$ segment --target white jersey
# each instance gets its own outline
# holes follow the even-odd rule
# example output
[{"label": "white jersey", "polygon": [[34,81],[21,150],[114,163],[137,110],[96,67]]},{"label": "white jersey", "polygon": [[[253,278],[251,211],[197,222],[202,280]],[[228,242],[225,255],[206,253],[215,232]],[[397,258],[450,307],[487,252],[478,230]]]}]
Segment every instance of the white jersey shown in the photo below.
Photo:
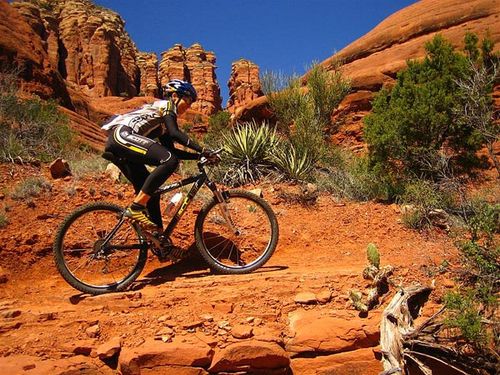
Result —
[{"label": "white jersey", "polygon": [[151,104],[147,104],[136,110],[120,115],[114,116],[100,128],[104,130],[108,131],[119,125],[124,125],[130,127],[137,134],[147,137],[152,132],[156,130],[161,130],[161,132],[154,132],[162,134],[164,133],[164,116],[169,112],[176,114],[176,106],[169,100],[159,100]]}]

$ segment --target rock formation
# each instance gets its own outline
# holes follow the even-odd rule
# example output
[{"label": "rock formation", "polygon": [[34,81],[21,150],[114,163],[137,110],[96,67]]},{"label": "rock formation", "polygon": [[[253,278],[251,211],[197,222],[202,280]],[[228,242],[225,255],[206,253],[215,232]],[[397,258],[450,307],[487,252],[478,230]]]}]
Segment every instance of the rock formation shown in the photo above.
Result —
[{"label": "rock formation", "polygon": [[[473,0],[465,2],[461,0],[421,0],[389,16],[372,30],[320,64],[329,69],[334,69],[337,60],[343,63],[342,70],[346,77],[350,77],[354,92],[346,97],[334,114],[335,120],[342,116],[344,124],[335,138],[338,143],[353,143],[354,147],[358,147],[362,138],[362,118],[370,111],[373,94],[383,86],[393,84],[398,71],[406,67],[406,60],[423,58],[425,52],[424,45],[438,33],[447,39],[457,48],[462,49],[465,32],[474,32],[482,38],[489,32],[489,38],[495,42],[495,50],[500,50],[500,25],[498,21],[500,14],[500,2],[488,0]],[[266,101],[261,98],[249,103],[238,111],[237,116],[244,120],[249,119],[252,115],[265,113]]]},{"label": "rock formation", "polygon": [[168,50],[162,53],[162,59],[159,65],[159,80],[161,85],[163,85],[172,79],[181,79],[189,81],[193,84],[198,93],[198,100],[193,104],[192,109],[205,115],[211,115],[221,109],[221,100],[220,91],[215,72],[215,63],[216,59],[213,52],[205,51],[200,44],[195,43],[191,47],[184,49],[183,45],[177,44]]},{"label": "rock formation", "polygon": [[136,59],[138,67],[140,71],[140,87],[139,92],[141,95],[159,97],[158,65],[158,59],[156,54],[152,53],[139,52]]},{"label": "rock formation", "polygon": [[94,96],[124,95],[133,96],[138,93],[137,83],[139,79],[139,70],[136,63],[137,50],[124,28],[124,23],[120,16],[110,10],[96,6],[90,0],[41,0],[34,3],[27,0],[21,0],[12,4],[25,18],[45,42],[51,65],[56,68],[67,82],[74,85],[87,94]]},{"label": "rock formation", "polygon": [[241,59],[232,63],[231,75],[228,83],[229,91],[229,98],[227,104],[227,110],[231,113],[235,113],[240,107],[257,98],[263,96],[259,75],[259,66],[249,60]]},{"label": "rock formation", "polygon": [[49,56],[45,48],[44,42],[40,36],[43,30],[41,24],[36,16],[36,8],[33,9],[33,17],[29,18],[24,17],[5,1],[0,1],[0,70],[19,74],[21,89],[27,92],[33,93],[45,99],[53,98],[60,100],[61,104],[70,107],[71,105],[64,81],[58,73],[49,62]]}]

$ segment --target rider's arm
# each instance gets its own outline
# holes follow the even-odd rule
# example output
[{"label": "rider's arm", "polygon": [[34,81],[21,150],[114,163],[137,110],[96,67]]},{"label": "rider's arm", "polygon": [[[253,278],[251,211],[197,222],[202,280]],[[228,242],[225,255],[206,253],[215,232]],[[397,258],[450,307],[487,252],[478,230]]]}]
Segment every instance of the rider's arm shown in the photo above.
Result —
[{"label": "rider's arm", "polygon": [[191,139],[183,132],[178,128],[177,122],[175,116],[176,115],[168,114],[165,117],[165,124],[167,132],[171,139],[199,153],[203,150],[201,146]]},{"label": "rider's arm", "polygon": [[201,156],[197,153],[192,153],[181,150],[175,148],[172,150],[176,157],[181,160],[198,160],[200,157]]}]

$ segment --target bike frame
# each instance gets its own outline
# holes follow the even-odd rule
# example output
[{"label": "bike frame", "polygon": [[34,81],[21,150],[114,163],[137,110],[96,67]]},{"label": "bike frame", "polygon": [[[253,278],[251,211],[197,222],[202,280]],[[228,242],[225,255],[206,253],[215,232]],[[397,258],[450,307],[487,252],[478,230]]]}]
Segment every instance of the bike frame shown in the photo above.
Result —
[{"label": "bike frame", "polygon": [[[202,160],[197,164],[200,171],[199,174],[175,182],[159,188],[153,195],[156,196],[160,196],[164,194],[190,184],[194,184],[184,199],[181,205],[172,218],[165,229],[162,233],[163,236],[169,237],[172,233],[189,205],[200,189],[204,184],[212,191],[217,200],[221,203],[226,202],[225,194],[219,190],[214,182],[210,180],[205,171],[203,166],[207,163],[206,159]],[[101,248],[105,248],[112,237],[113,237],[126,219],[122,216],[117,224],[106,237],[101,245]],[[116,249],[133,249],[144,246],[150,247],[147,243],[144,243],[139,246],[135,245],[115,246],[112,247]],[[234,228],[229,216],[225,205],[222,212],[231,228]],[[159,241],[153,236],[147,236],[154,242]]]},{"label": "bike frame", "polygon": [[163,232],[163,235],[169,237],[172,233],[180,220],[183,214],[198,192],[204,184],[212,191],[214,195],[221,203],[224,199],[214,183],[208,177],[204,169],[202,163],[197,163],[200,171],[198,175],[189,177],[182,180],[167,185],[163,187],[160,187],[154,195],[162,195],[169,192],[190,184],[194,184],[193,185],[177,211],[172,218]]}]

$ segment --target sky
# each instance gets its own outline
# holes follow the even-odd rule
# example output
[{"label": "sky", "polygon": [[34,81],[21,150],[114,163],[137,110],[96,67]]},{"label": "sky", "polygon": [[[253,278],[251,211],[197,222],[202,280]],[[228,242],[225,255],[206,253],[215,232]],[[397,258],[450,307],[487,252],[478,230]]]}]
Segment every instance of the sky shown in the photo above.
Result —
[{"label": "sky", "polygon": [[156,52],[160,60],[162,52],[179,43],[186,47],[199,42],[204,49],[215,53],[217,67],[216,72],[225,108],[228,97],[228,89],[227,85],[230,75],[232,62],[242,58],[248,59],[259,65],[261,74],[266,71],[280,72],[286,75],[298,74],[302,75],[313,62],[321,62],[365,34],[394,12],[416,2],[415,0],[250,0],[93,0],[97,4],[118,12],[124,20],[126,29],[140,51]]}]

